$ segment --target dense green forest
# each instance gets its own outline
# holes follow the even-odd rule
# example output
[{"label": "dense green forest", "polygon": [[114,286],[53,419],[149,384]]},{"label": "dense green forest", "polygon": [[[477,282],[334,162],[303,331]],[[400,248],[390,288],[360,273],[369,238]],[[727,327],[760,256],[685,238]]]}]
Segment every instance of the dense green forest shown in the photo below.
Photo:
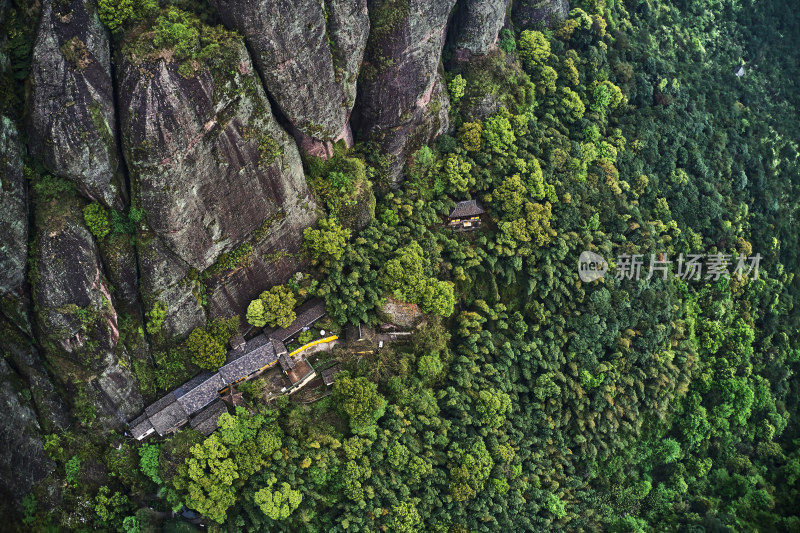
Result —
[{"label": "dense green forest", "polygon": [[[253,412],[239,407],[209,438],[189,429],[143,444],[95,429],[91,410],[77,408],[80,423],[45,436],[45,451],[59,465],[52,475],[62,485],[58,502],[42,483],[25,496],[13,517],[19,531],[194,531],[197,525],[162,514],[185,506],[200,513],[209,531],[357,532],[600,531],[800,531],[800,436],[798,311],[800,160],[800,91],[800,12],[788,0],[585,0],[573,3],[567,19],[552,26],[504,27],[492,52],[463,62],[446,46],[443,61],[450,100],[450,131],[415,152],[398,189],[385,178],[391,161],[370,143],[338,144],[331,159],[304,157],[306,179],[326,217],[305,234],[306,269],[302,275],[255,300],[242,323],[287,325],[293,319],[270,298],[294,302],[311,295],[324,298],[332,325],[377,324],[386,297],[418,305],[427,320],[406,344],[391,344],[368,358],[336,351],[343,366],[330,396],[306,406],[283,397],[264,405],[257,381],[240,386]],[[649,255],[726,254],[733,257],[761,255],[758,277],[618,279],[613,270],[600,281],[580,282],[577,263],[582,251],[592,251],[612,261],[625,253]],[[216,368],[235,325],[219,320],[158,353],[148,386],[161,393],[191,377],[197,367]],[[190,15],[129,13],[152,18],[158,38],[181,43],[176,24],[214,40],[209,9]],[[454,232],[444,222],[457,201],[477,198],[488,212],[478,231]],[[92,205],[84,214],[96,237],[133,235],[123,225],[137,223],[135,210],[114,217]],[[370,185],[377,194],[373,220],[356,231],[348,219]],[[18,26],[10,43],[24,79],[27,30]],[[34,180],[36,202],[44,205],[59,183]],[[148,331],[156,336],[166,310],[154,307],[146,318]],[[17,82],[3,106],[11,111],[25,92]],[[233,264],[249,253],[246,246],[225,257]]]}]

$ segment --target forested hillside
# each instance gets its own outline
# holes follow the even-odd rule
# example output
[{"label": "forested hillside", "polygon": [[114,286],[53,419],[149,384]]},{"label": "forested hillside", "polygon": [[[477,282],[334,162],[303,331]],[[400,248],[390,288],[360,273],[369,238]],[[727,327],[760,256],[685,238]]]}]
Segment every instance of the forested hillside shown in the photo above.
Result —
[{"label": "forested hillside", "polygon": [[[279,532],[800,531],[800,341],[798,337],[800,166],[800,13],[792,2],[741,0],[514,0],[202,1],[12,0],[0,3],[0,115],[0,354],[0,488],[9,531],[274,531]],[[226,389],[231,404],[210,436],[186,427],[166,437],[131,438],[129,422],[146,407],[197,374],[220,367],[234,335],[291,326],[298,303],[324,299],[328,316],[293,342],[289,351],[333,333],[343,340],[332,351],[316,353],[316,366],[341,368],[327,394],[276,394],[270,378],[259,377]],[[677,257],[727,257],[724,275],[679,276]],[[581,281],[578,257],[587,250],[607,259],[612,267],[601,280]],[[465,232],[448,221],[458,202],[473,199],[486,211]],[[369,348],[358,336],[383,324],[410,335]],[[641,278],[622,275],[625,257],[642,256]],[[758,272],[734,273],[738,259],[759,256]],[[673,260],[668,275],[647,275],[653,259]]]}]

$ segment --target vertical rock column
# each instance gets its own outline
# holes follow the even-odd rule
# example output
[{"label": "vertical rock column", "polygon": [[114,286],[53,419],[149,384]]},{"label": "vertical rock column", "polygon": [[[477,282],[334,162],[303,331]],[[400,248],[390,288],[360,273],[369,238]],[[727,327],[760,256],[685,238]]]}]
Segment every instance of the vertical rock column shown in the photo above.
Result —
[{"label": "vertical rock column", "polygon": [[353,123],[366,140],[375,141],[392,158],[389,179],[392,187],[398,184],[408,157],[417,149],[447,129],[449,99],[439,71],[440,61],[447,21],[455,0],[369,0],[371,29],[367,51],[359,79],[357,105]]},{"label": "vertical rock column", "polygon": [[330,155],[332,148],[331,143],[341,139],[352,141],[348,120],[354,103],[356,81],[369,29],[366,0],[210,0],[227,26],[238,31],[244,36],[267,91],[304,149],[316,155]]},{"label": "vertical rock column", "polygon": [[26,286],[27,255],[28,247],[28,203],[26,183],[23,172],[22,147],[16,127],[12,121],[6,117],[0,117],[0,311],[18,327],[30,335],[31,331],[27,315],[29,307]]},{"label": "vertical rock column", "polygon": [[486,54],[497,39],[498,34],[504,23],[509,0],[461,0],[458,4],[458,11],[455,18],[453,45],[458,49],[467,50],[470,54],[479,55]]},{"label": "vertical rock column", "polygon": [[44,0],[41,18],[33,51],[28,133],[31,153],[40,158],[50,172],[72,181],[83,194],[108,206],[119,209],[125,205],[126,189],[119,165],[110,60],[109,35],[97,16],[97,8],[94,0]]},{"label": "vertical rock column", "polygon": [[[187,335],[193,328],[205,322],[207,309],[211,316],[241,314],[253,297],[270,285],[284,282],[298,265],[291,255],[300,250],[303,229],[315,223],[315,204],[307,187],[297,146],[273,117],[269,102],[242,40],[232,32],[219,33],[218,56],[184,63],[173,58],[170,49],[154,45],[152,35],[140,28],[134,29],[120,51],[118,78],[124,153],[130,170],[133,194],[147,217],[139,232],[139,259],[142,297],[147,310],[159,301],[168,308],[163,330],[168,337]],[[216,264],[221,255],[232,253],[244,244],[252,247],[245,262]],[[193,23],[199,32],[210,31],[197,19]]]}]

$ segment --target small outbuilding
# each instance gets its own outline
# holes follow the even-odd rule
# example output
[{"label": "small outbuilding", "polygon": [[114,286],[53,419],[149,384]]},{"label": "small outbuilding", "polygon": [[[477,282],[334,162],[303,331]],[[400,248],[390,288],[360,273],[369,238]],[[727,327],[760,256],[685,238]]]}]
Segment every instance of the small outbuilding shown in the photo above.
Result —
[{"label": "small outbuilding", "polygon": [[323,371],[322,372],[322,377],[323,381],[326,386],[332,386],[335,381],[335,377],[341,370],[341,366],[337,364],[337,365],[331,367]]},{"label": "small outbuilding", "polygon": [[478,228],[481,224],[481,216],[486,212],[477,200],[459,201],[448,217],[449,221],[449,227],[460,230],[469,230]]}]

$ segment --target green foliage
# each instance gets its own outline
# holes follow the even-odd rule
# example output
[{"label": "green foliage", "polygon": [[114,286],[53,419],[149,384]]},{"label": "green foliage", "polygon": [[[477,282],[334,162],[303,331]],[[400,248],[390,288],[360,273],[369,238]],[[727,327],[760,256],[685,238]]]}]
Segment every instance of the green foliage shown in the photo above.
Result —
[{"label": "green foliage", "polygon": [[166,304],[160,301],[155,301],[150,311],[146,312],[145,315],[147,320],[146,329],[149,335],[154,335],[159,333],[168,315],[168,312]]},{"label": "green foliage", "polygon": [[[379,324],[386,317],[378,311],[389,294],[425,303],[427,289],[450,283],[452,319],[426,315],[407,343],[391,343],[372,354],[343,348],[318,356],[325,367],[335,359],[344,367],[331,396],[306,404],[324,390],[309,388],[276,401],[277,417],[263,404],[273,386],[265,376],[241,387],[256,416],[241,410],[220,417],[218,431],[208,439],[186,429],[132,458],[131,475],[94,479],[95,461],[78,472],[88,482],[63,488],[64,509],[52,513],[63,529],[74,529],[75,509],[88,508],[86,528],[121,531],[132,512],[130,503],[107,504],[126,488],[137,503],[198,509],[222,531],[693,531],[698,530],[795,531],[800,478],[798,423],[797,267],[800,245],[796,229],[797,165],[792,81],[800,76],[795,43],[799,12],[779,4],[754,3],[741,9],[729,2],[687,6],[658,1],[637,4],[591,0],[576,4],[563,24],[525,35],[526,73],[513,55],[499,50],[452,65],[448,80],[460,75],[467,85],[450,118],[459,138],[444,136],[415,153],[401,185],[378,200],[378,219],[339,246],[311,273],[335,323]],[[682,280],[676,279],[579,281],[575,260],[586,249],[612,260],[621,253],[642,254],[645,278],[650,254],[762,253],[760,279]],[[386,170],[369,145],[344,156],[341,145],[329,161],[307,158],[307,176],[320,205],[345,212],[359,189],[356,166],[372,177]],[[487,212],[478,231],[451,232],[443,219],[460,197],[479,198]],[[409,3],[391,0],[369,13],[375,28],[389,38],[402,30]],[[86,457],[100,433],[84,444],[80,426],[45,444],[60,463],[77,452]],[[155,355],[163,385],[168,390],[184,380],[165,376],[182,352],[178,348]],[[37,192],[33,177],[34,219],[59,196]],[[362,75],[389,63],[376,44]],[[162,479],[161,501],[143,499],[153,487],[141,473]],[[730,66],[762,58],[739,80]],[[95,403],[93,388],[77,387],[87,409]],[[505,109],[481,123],[486,104]],[[110,487],[96,503],[93,491],[104,482]],[[156,529],[140,511],[141,530]],[[90,511],[102,501],[101,518]]]},{"label": "green foliage", "polygon": [[487,450],[483,441],[479,439],[464,453],[457,454],[459,462],[450,469],[450,493],[455,501],[465,501],[473,499],[482,491],[485,483],[488,479],[494,463]]},{"label": "green foliage", "polygon": [[72,484],[76,484],[79,480],[79,474],[81,470],[81,461],[78,455],[74,456],[65,463],[65,478],[68,483]]},{"label": "green foliage", "polygon": [[131,21],[139,20],[153,13],[158,7],[158,3],[154,0],[121,0],[117,1],[107,0],[98,0],[98,14],[100,19],[109,29],[114,30]]},{"label": "green foliage", "polygon": [[267,325],[283,328],[287,327],[297,318],[294,309],[296,302],[294,295],[290,289],[285,286],[279,285],[273,287],[268,290],[261,293],[258,299],[251,301],[248,307],[246,316],[248,323],[259,328]]},{"label": "green foliage", "polygon": [[454,77],[448,84],[448,89],[450,96],[452,104],[456,104],[464,95],[467,83],[465,79],[459,74]]},{"label": "green foliage", "polygon": [[520,35],[518,45],[519,50],[518,54],[528,68],[532,68],[537,65],[540,65],[546,62],[550,55],[550,43],[542,32],[538,31],[523,30]]},{"label": "green foliage", "polygon": [[111,232],[111,224],[108,210],[101,204],[97,202],[92,202],[83,209],[84,220],[88,228],[97,239],[101,240]]},{"label": "green foliage", "polygon": [[253,246],[250,242],[245,242],[236,247],[234,250],[220,254],[215,263],[204,272],[205,277],[236,269],[250,264],[253,254]]},{"label": "green foliage", "polygon": [[26,179],[31,182],[31,186],[37,201],[42,203],[51,202],[58,199],[64,195],[75,191],[74,186],[67,180],[44,173],[39,173],[30,167],[26,166],[24,170]]},{"label": "green foliage", "polygon": [[122,525],[123,530],[126,533],[140,533],[142,530],[141,524],[138,518],[134,516],[129,516],[124,518]]},{"label": "green foliage", "polygon": [[585,112],[585,107],[579,95],[567,87],[562,87],[561,91],[562,95],[561,104],[565,118],[570,122],[574,122],[582,118]]},{"label": "green foliage", "polygon": [[184,463],[178,466],[176,475],[172,479],[173,486],[189,507],[198,511],[218,523],[224,522],[229,508],[235,504],[237,497],[237,486],[259,472],[270,463],[274,454],[281,446],[280,431],[263,415],[252,415],[242,407],[237,407],[235,416],[225,413],[218,420],[219,431],[190,447],[186,454]]},{"label": "green foliage", "polygon": [[38,503],[32,491],[24,496],[21,502],[23,513],[24,515],[22,521],[26,526],[32,525],[36,520],[36,512]]},{"label": "green foliage", "polygon": [[272,486],[276,483],[277,479],[273,474],[266,486],[255,493],[253,497],[255,502],[265,515],[274,520],[283,520],[289,517],[294,510],[299,506],[302,501],[302,494],[297,490],[293,490],[289,484],[285,482],[281,483],[278,489],[272,491]]},{"label": "green foliage", "polygon": [[334,155],[325,160],[309,155],[305,160],[307,167],[306,179],[315,196],[320,203],[324,204],[327,209],[329,217],[344,219],[348,211],[355,208],[359,200],[363,198],[364,191],[371,186],[368,179],[366,167],[363,160],[348,152],[343,141],[339,141],[334,147]]},{"label": "green foliage", "polygon": [[141,471],[154,482],[159,485],[163,484],[163,480],[160,477],[158,472],[160,451],[160,446],[146,443],[139,449],[140,463]]},{"label": "green foliage", "polygon": [[479,122],[468,122],[463,125],[460,137],[465,150],[473,152],[477,152],[481,150],[482,142],[483,125]]},{"label": "green foliage", "polygon": [[505,421],[506,416],[511,410],[511,401],[509,395],[503,392],[493,389],[479,391],[476,409],[482,416],[482,421],[487,424],[493,427],[497,427],[502,426]]},{"label": "green foliage", "polygon": [[225,363],[227,351],[223,343],[211,335],[204,329],[197,327],[193,330],[186,342],[186,346],[192,356],[192,361],[198,366],[203,369],[216,370]]},{"label": "green foliage", "polygon": [[546,503],[547,510],[551,513],[557,518],[560,519],[566,516],[566,507],[564,502],[554,494],[550,493],[548,496]]},{"label": "green foliage", "polygon": [[349,418],[352,427],[364,427],[373,424],[382,413],[386,403],[382,396],[378,392],[376,386],[363,377],[351,377],[344,372],[340,372],[336,377],[333,388],[333,400],[338,409]]},{"label": "green foliage", "polygon": [[414,242],[396,252],[394,259],[387,261],[381,274],[381,279],[385,288],[402,301],[419,304],[423,312],[444,316],[450,316],[455,302],[452,283],[440,281],[425,275],[425,271],[430,268],[429,262],[424,258],[422,248]]},{"label": "green foliage", "polygon": [[414,533],[421,530],[422,519],[415,505],[410,502],[403,502],[393,506],[390,513],[390,525],[391,531],[402,533]]},{"label": "green foliage", "polygon": [[517,47],[516,40],[512,31],[504,27],[499,33],[499,37],[498,44],[499,48],[505,51],[506,53],[510,53],[515,51]]},{"label": "green foliage", "polygon": [[95,498],[95,503],[94,510],[100,524],[111,527],[119,527],[123,519],[123,515],[128,511],[129,507],[128,498],[123,494],[119,492],[112,492],[108,486],[101,486]]},{"label": "green foliage", "polygon": [[464,193],[470,189],[470,186],[474,186],[474,179],[471,177],[470,172],[472,165],[454,154],[449,154],[443,161],[443,172],[447,186],[447,190],[455,194]]},{"label": "green foliage", "polygon": [[310,342],[314,339],[314,333],[311,329],[307,331],[301,332],[298,337],[298,342],[302,345],[304,345]]},{"label": "green foliage", "polygon": [[313,261],[329,265],[331,260],[336,261],[340,260],[345,250],[346,241],[350,238],[352,232],[348,229],[342,228],[335,219],[330,218],[320,220],[317,229],[307,228],[304,231],[304,247],[311,257]]},{"label": "green foliage", "polygon": [[505,156],[509,154],[509,151],[513,151],[516,138],[510,121],[511,115],[509,111],[505,108],[501,108],[498,113],[486,119],[483,124],[483,128],[481,133],[483,142],[487,149],[494,153]]}]

